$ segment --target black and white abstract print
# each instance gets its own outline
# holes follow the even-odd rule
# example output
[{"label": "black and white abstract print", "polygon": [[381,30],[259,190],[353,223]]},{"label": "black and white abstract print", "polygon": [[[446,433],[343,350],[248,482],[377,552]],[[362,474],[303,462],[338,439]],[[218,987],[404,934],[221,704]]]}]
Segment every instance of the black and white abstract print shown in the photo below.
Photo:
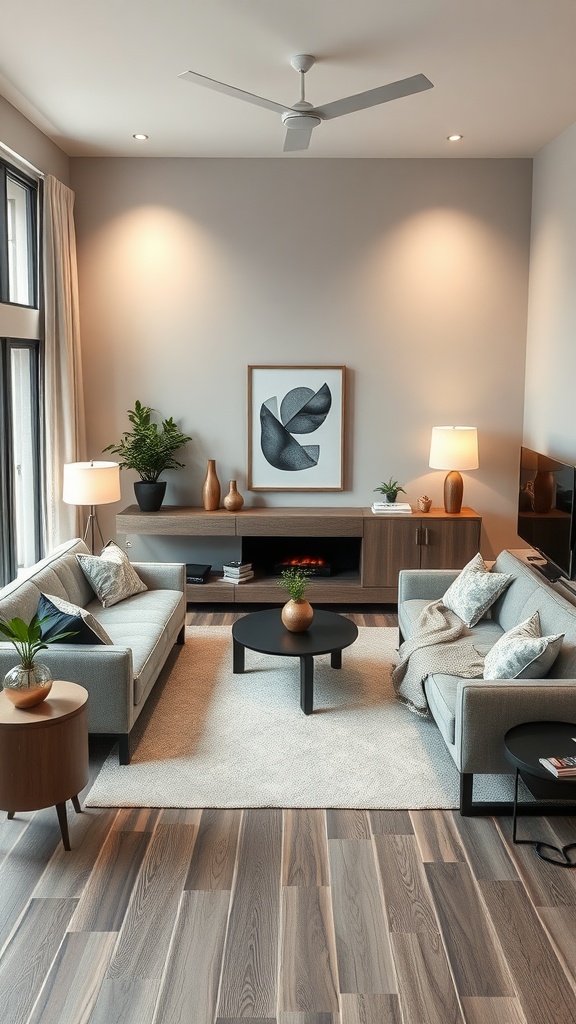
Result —
[{"label": "black and white abstract print", "polygon": [[278,399],[275,395],[263,403],[260,410],[261,450],[267,462],[275,468],[290,472],[299,472],[318,465],[320,457],[320,446],[316,444],[302,444],[295,438],[295,434],[307,435],[316,432],[330,411],[332,400],[330,389],[325,382],[316,393],[307,387],[297,387],[290,390],[283,398],[278,409]]},{"label": "black and white abstract print", "polygon": [[254,489],[312,489],[325,490],[342,488],[343,367],[250,367],[250,404],[252,420],[250,426],[251,484]]}]

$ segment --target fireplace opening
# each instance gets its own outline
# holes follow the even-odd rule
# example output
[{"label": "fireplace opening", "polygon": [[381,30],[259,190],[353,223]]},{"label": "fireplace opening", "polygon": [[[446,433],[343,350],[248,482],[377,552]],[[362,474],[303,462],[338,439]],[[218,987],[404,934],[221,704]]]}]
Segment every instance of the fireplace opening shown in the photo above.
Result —
[{"label": "fireplace opening", "polygon": [[361,538],[311,537],[244,537],[242,541],[242,560],[252,562],[254,569],[268,576],[279,576],[283,568],[300,565],[310,570],[312,577],[360,576],[360,560]]}]

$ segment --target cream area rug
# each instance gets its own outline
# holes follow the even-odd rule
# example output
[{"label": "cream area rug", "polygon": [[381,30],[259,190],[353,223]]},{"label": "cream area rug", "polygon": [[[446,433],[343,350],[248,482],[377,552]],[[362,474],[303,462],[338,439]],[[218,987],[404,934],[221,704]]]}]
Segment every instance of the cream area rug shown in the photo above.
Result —
[{"label": "cream area rug", "polygon": [[85,801],[90,806],[202,807],[451,808],[459,806],[459,775],[434,723],[415,716],[395,699],[389,673],[397,660],[397,629],[361,626],[357,642],[343,651],[342,670],[331,669],[328,655],[315,658],[314,713],[306,717],[300,709],[298,659],[273,657],[245,650],[246,672],[233,675],[231,627],[188,627],[185,646],[175,648],[136,726],[132,764],[120,767],[115,748],[105,763]]}]

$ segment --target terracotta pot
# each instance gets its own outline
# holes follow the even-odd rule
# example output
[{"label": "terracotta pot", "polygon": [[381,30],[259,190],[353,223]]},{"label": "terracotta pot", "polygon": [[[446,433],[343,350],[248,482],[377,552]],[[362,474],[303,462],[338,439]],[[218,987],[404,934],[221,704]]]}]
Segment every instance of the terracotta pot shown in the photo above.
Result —
[{"label": "terracotta pot", "polygon": [[216,472],[216,465],[215,460],[208,460],[206,476],[204,482],[202,492],[203,506],[208,511],[218,510],[220,504],[220,484]]},{"label": "terracotta pot", "polygon": [[305,598],[297,602],[291,599],[283,606],[281,613],[281,618],[284,626],[291,632],[302,632],[308,629],[313,620],[314,614],[313,608]]},{"label": "terracotta pot", "polygon": [[223,505],[228,511],[235,512],[240,510],[244,503],[244,497],[238,492],[236,480],[231,480],[229,483],[229,491],[223,500]]},{"label": "terracotta pot", "polygon": [[43,663],[35,662],[32,668],[26,669],[20,664],[10,670],[3,679],[4,692],[8,700],[18,708],[25,709],[35,706],[43,701],[48,695],[52,686],[52,678],[49,668]]}]

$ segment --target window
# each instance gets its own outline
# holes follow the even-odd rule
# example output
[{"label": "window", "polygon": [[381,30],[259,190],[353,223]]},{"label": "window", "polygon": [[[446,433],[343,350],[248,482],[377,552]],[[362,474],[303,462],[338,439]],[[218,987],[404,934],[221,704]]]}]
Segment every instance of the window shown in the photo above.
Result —
[{"label": "window", "polygon": [[38,184],[0,159],[0,516],[0,586],[15,578],[19,570],[35,562],[40,554],[40,420],[39,387],[40,317],[38,309]]},{"label": "window", "polygon": [[37,307],[37,252],[36,229],[37,185],[19,172],[0,161],[0,195],[3,199],[0,215],[0,301],[30,307]]}]

